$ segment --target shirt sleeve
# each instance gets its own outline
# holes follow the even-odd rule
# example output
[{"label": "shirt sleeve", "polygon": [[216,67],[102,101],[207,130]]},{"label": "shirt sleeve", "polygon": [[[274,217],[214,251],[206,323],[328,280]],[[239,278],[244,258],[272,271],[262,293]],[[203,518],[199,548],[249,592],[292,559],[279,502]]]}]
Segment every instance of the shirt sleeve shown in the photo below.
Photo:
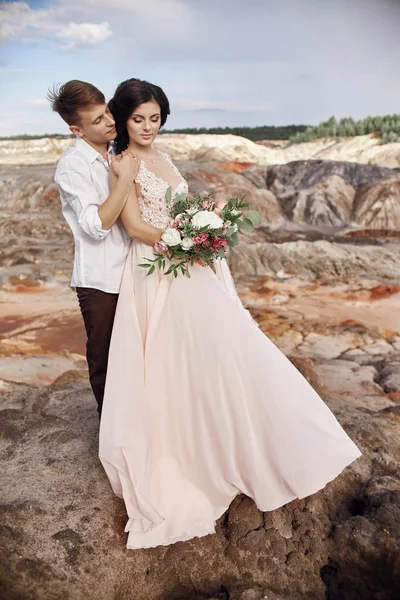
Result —
[{"label": "shirt sleeve", "polygon": [[68,203],[76,215],[78,223],[84,232],[92,238],[96,240],[103,240],[111,230],[103,230],[102,223],[98,213],[98,209],[101,204],[100,197],[93,184],[89,165],[79,157],[69,156],[62,163],[57,170],[55,180],[60,193],[64,201]]}]

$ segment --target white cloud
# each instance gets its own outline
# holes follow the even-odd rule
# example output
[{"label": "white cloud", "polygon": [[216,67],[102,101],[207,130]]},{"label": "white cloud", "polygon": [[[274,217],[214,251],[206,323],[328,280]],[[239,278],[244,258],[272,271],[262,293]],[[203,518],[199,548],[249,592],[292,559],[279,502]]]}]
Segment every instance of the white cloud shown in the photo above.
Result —
[{"label": "white cloud", "polygon": [[[63,44],[68,49],[77,46],[98,44],[109,38],[113,34],[108,22],[97,23],[85,22],[77,23],[69,18],[73,13],[75,17],[80,15],[74,9],[72,13],[66,5],[54,9],[40,10],[34,10],[25,2],[16,1],[11,3],[1,3],[0,8],[0,44],[16,38],[24,42],[29,42],[46,39],[51,39]],[[87,17],[85,10],[80,10],[81,16]]]},{"label": "white cloud", "polygon": [[110,22],[115,16],[118,23],[128,25],[131,29],[139,24],[145,35],[150,38],[157,34],[166,37],[178,34],[187,35],[190,27],[194,24],[195,12],[187,0],[112,0],[112,5],[109,0],[62,0],[65,6],[72,7],[76,9],[85,10],[90,14],[103,14]]},{"label": "white cloud", "polygon": [[14,2],[16,3],[2,4],[0,11],[0,42],[3,42],[10,38],[20,35],[24,29],[23,21],[25,16],[30,10],[29,6],[23,2]]},{"label": "white cloud", "polygon": [[108,22],[104,22],[99,24],[87,23],[81,23],[79,24],[71,22],[65,27],[64,27],[57,32],[57,36],[67,42],[67,49],[76,45],[91,45],[103,42],[112,35],[112,31]]},{"label": "white cloud", "polygon": [[180,34],[187,35],[194,24],[194,12],[186,0],[113,0],[112,4],[107,0],[60,0],[55,8],[43,9],[31,8],[27,2],[18,0],[10,3],[0,1],[0,44],[12,39],[19,39],[24,42],[30,42],[42,39],[51,39],[63,44],[67,43],[68,49],[76,46],[97,44],[103,42],[112,35],[110,23],[119,29],[124,29],[128,35],[139,30],[149,38],[156,36],[167,39],[173,38]]},{"label": "white cloud", "polygon": [[[167,127],[304,123],[315,123],[332,115],[361,117],[371,114],[399,112],[400,78],[398,69],[400,0],[303,0],[280,0],[129,0],[25,0],[9,1],[0,0],[0,40],[18,42],[19,48],[0,64],[0,76],[12,80],[5,97],[0,99],[0,115],[11,106],[19,111],[18,116],[6,119],[2,130],[20,132],[67,131],[58,115],[42,117],[46,108],[22,107],[19,103],[26,98],[42,98],[53,81],[64,81],[73,77],[93,82],[110,97],[118,82],[133,76],[149,80],[162,86],[170,99],[173,111]],[[40,61],[27,43],[27,39],[40,47]],[[36,130],[25,124],[25,118],[36,119]],[[29,72],[19,74],[6,71],[19,67]],[[59,52],[72,47],[84,49],[74,53]],[[42,59],[51,44],[52,55]]]}]

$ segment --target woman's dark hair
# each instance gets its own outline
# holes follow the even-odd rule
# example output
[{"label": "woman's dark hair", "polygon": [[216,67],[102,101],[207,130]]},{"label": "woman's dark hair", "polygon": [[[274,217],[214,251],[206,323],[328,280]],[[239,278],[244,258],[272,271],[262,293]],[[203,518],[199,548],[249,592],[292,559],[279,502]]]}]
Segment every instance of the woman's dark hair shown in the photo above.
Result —
[{"label": "woman's dark hair", "polygon": [[128,119],[139,105],[154,100],[160,105],[161,127],[165,124],[168,114],[170,114],[170,107],[168,99],[161,87],[139,79],[131,78],[119,84],[115,92],[114,96],[109,102],[108,106],[115,120],[117,135],[115,142],[117,153],[120,153],[128,147],[129,141],[129,137],[126,125]]}]

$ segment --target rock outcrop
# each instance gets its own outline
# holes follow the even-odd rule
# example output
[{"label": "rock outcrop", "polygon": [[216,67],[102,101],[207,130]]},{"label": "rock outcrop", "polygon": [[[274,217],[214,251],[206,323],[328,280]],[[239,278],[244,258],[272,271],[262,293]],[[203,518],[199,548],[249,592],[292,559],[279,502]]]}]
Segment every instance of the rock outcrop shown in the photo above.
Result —
[{"label": "rock outcrop", "polygon": [[235,251],[235,255],[230,258],[231,267],[236,274],[250,274],[260,275],[264,274],[277,275],[281,273],[308,279],[320,278],[329,280],[348,281],[360,278],[375,280],[379,276],[383,281],[396,282],[400,281],[400,244],[388,243],[379,246],[371,245],[356,245],[323,240],[312,241],[304,240],[292,241],[294,242],[272,243],[259,242],[255,243],[241,243]]},{"label": "rock outcrop", "polygon": [[[290,356],[296,367],[303,372],[362,450],[363,455],[321,491],[303,500],[296,500],[275,511],[262,514],[248,497],[239,496],[219,522],[216,535],[150,550],[126,551],[123,531],[126,519],[123,502],[114,496],[97,457],[98,418],[84,371],[75,369],[64,374],[48,386],[10,383],[1,395],[0,422],[0,464],[2,472],[0,537],[3,551],[0,561],[0,595],[7,600],[88,599],[150,600],[261,599],[290,600],[397,599],[400,592],[400,474],[397,466],[400,449],[400,397],[394,395],[398,383],[393,374],[400,359],[400,334],[368,326],[356,321],[340,322],[334,308],[329,324],[315,317],[304,319],[273,299],[286,293],[270,278],[237,281],[242,298],[264,330],[281,348],[291,339]],[[317,293],[305,287],[304,293]]]},{"label": "rock outcrop", "polygon": [[[180,134],[161,134],[156,141],[156,145],[160,150],[167,151],[175,161],[205,160],[249,162],[262,165],[283,164],[295,161],[315,159],[353,162],[395,168],[400,168],[400,142],[380,145],[380,139],[372,135],[359,136],[337,140],[317,140],[307,143],[288,145],[288,141],[268,141],[255,143],[246,138],[229,134],[223,135],[202,134],[198,135]],[[0,141],[0,164],[21,165],[54,163],[68,146],[74,143],[74,139],[44,138],[36,140],[14,140]]]},{"label": "rock outcrop", "polygon": [[250,499],[239,495],[218,523],[216,535],[151,550],[126,551],[124,531],[126,516],[122,501],[114,496],[98,460],[98,417],[88,383],[84,357],[84,333],[75,298],[68,288],[73,252],[72,236],[61,214],[58,197],[52,180],[54,167],[0,168],[1,243],[0,250],[0,294],[2,318],[0,330],[0,468],[2,473],[0,539],[0,597],[9,600],[201,600],[372,600],[396,600],[400,595],[400,389],[400,246],[392,236],[398,231],[398,172],[367,165],[340,164],[327,161],[304,161],[282,166],[253,165],[226,158],[217,161],[185,162],[179,164],[194,193],[210,193],[219,198],[246,194],[262,214],[263,222],[251,236],[246,234],[231,261],[239,294],[261,328],[291,360],[317,390],[364,454],[317,494],[268,513],[261,513]]},{"label": "rock outcrop", "polygon": [[[262,224],[252,235],[245,234],[230,264],[237,273],[274,274],[283,271],[303,277],[318,277],[324,274],[342,278],[359,276],[374,279],[377,273],[390,282],[399,278],[399,245],[390,236],[390,232],[400,231],[400,176],[392,170],[366,165],[343,164],[326,161],[306,161],[271,167],[250,166],[235,162],[222,163],[200,162],[178,163],[193,193],[210,194],[217,199],[245,195],[262,215]],[[0,172],[0,205],[3,217],[0,223],[1,243],[0,247],[1,281],[6,282],[11,276],[51,282],[55,278],[68,279],[73,255],[73,244],[69,229],[61,214],[58,194],[53,182],[54,167],[29,167],[17,169],[3,166]],[[363,229],[361,238],[356,237],[358,227]]]},{"label": "rock outcrop", "polygon": [[400,172],[375,166],[331,161],[311,160],[267,167],[266,172],[266,187],[276,198],[286,218],[291,222],[331,228],[353,225],[379,229],[400,229]]},{"label": "rock outcrop", "polygon": [[351,218],[354,222],[364,227],[387,230],[393,229],[400,230],[400,176],[396,176],[367,185],[358,189],[354,200]]}]

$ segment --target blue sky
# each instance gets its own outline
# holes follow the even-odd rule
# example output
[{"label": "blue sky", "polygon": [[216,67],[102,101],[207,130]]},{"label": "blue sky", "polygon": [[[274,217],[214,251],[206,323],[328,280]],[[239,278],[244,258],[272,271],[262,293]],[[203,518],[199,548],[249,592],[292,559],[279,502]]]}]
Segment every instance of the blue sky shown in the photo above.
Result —
[{"label": "blue sky", "polygon": [[95,84],[110,98],[118,82],[131,77],[139,77],[162,86],[170,99],[172,112],[167,128],[304,123],[314,124],[333,115],[360,118],[369,115],[400,113],[400,0],[38,0],[9,2],[0,0],[0,136],[24,133],[67,132],[67,126],[50,109],[45,99],[47,88],[70,79],[82,79]]}]

